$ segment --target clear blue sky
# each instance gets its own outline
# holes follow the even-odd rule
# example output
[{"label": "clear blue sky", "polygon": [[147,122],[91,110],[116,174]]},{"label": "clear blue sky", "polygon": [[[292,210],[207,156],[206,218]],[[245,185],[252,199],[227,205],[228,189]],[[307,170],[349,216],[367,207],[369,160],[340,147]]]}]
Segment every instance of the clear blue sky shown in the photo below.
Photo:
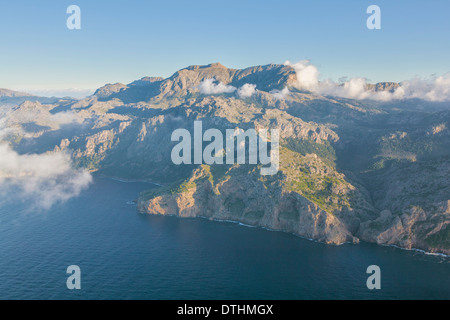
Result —
[{"label": "clear blue sky", "polygon": [[[450,0],[423,1],[403,0],[353,0],[305,1],[229,0],[225,1],[203,0],[125,1],[107,0],[16,0],[12,1],[0,0],[0,88],[27,89],[95,88],[106,83],[119,82],[127,83],[147,75],[158,76],[169,76],[175,71],[188,65],[220,62],[228,67],[241,68],[255,65],[308,59],[319,68],[322,78],[365,77],[372,81],[399,81],[419,75],[424,77],[450,72]],[[66,8],[72,4],[80,5],[82,16],[82,30],[72,32],[66,28]],[[368,30],[366,26],[366,8],[372,4],[380,5],[382,17],[382,30]]]}]

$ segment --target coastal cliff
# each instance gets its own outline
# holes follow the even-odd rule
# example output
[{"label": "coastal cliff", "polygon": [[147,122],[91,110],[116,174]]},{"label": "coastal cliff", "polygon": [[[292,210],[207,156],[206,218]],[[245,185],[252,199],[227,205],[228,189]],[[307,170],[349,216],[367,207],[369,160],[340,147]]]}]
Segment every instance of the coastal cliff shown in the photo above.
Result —
[{"label": "coastal cliff", "polygon": [[[346,206],[332,209],[327,204],[320,206],[312,201],[302,192],[289,189],[285,184],[285,176],[277,182],[257,178],[254,168],[251,172],[247,168],[231,167],[220,177],[213,175],[211,167],[205,165],[194,172],[193,176],[174,189],[164,188],[147,191],[139,197],[137,205],[140,213],[160,215],[172,215],[184,218],[200,217],[220,221],[230,221],[291,233],[301,237],[329,244],[357,243],[361,240],[382,245],[393,245],[407,249],[418,249],[433,253],[450,254],[448,247],[450,216],[450,201],[443,202],[426,211],[419,207],[413,207],[399,215],[394,215],[388,210],[384,210],[378,215],[369,211],[374,209],[359,194],[359,199],[366,208],[361,207],[357,211]],[[247,178],[253,175],[252,179]]]},{"label": "coastal cliff", "polygon": [[[311,182],[323,185],[324,189],[309,192],[297,186],[298,180],[292,175],[292,171],[282,169],[275,177],[261,177],[257,166],[237,165],[224,167],[203,165],[199,169],[195,170],[192,176],[180,185],[173,189],[169,187],[152,190],[142,194],[138,201],[138,210],[145,213],[167,215],[175,215],[181,217],[202,217],[214,220],[227,220],[292,233],[305,238],[312,239],[331,244],[340,244],[346,242],[358,242],[357,238],[352,235],[353,223],[355,213],[348,206],[348,202],[357,197],[356,190],[341,177],[330,179],[324,175],[317,172]],[[306,168],[306,159],[296,158],[292,151],[283,150],[281,154],[282,163],[287,164],[284,160],[291,156],[291,162],[301,168]],[[341,196],[336,196],[332,193],[319,195],[327,189],[340,188]],[[317,157],[316,161],[319,166],[325,166]],[[330,181],[328,185],[324,184],[325,180]],[[311,200],[315,198],[320,205]],[[361,200],[364,204],[364,199],[359,194]]]}]

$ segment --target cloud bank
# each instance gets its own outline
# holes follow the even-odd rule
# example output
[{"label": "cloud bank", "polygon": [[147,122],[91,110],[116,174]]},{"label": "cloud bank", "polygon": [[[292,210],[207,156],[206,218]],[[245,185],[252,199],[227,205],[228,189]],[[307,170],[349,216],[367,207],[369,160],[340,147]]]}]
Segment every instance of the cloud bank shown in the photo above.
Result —
[{"label": "cloud bank", "polygon": [[450,101],[450,72],[441,76],[436,76],[429,79],[416,78],[401,82],[399,86],[391,91],[376,91],[368,85],[367,79],[361,78],[354,78],[341,82],[336,82],[329,80],[319,81],[319,69],[306,60],[295,63],[287,61],[283,64],[293,67],[297,76],[297,80],[295,85],[298,89],[307,90],[322,95],[328,95],[353,99],[369,99],[381,101],[386,101],[416,98],[434,102]]},{"label": "cloud bank", "polygon": [[73,197],[78,196],[82,190],[86,189],[92,181],[92,176],[85,170],[76,170],[72,168],[70,156],[63,153],[33,154],[29,155],[20,155],[11,148],[8,144],[0,142],[0,184],[0,193],[4,196],[8,196],[13,192],[22,197],[24,201],[29,201],[34,209],[49,210],[54,204],[66,201]]}]

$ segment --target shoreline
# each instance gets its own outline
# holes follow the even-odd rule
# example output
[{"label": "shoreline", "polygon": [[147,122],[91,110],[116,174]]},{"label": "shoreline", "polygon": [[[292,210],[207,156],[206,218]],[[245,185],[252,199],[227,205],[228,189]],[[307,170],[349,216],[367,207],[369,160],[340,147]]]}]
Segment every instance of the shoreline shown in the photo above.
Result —
[{"label": "shoreline", "polygon": [[[267,227],[246,224],[242,222],[234,220],[228,220],[216,219],[203,216],[189,217],[181,217],[175,214],[171,214],[163,215],[159,214],[159,216],[172,216],[178,218],[189,218],[194,219],[199,218],[204,219],[210,221],[224,223],[231,223],[250,228],[258,228],[273,232],[281,232],[295,236],[302,239],[326,245],[337,246],[348,244],[357,244],[361,242],[378,245],[385,247],[390,247],[402,250],[408,251],[412,251],[420,253],[426,255],[440,257],[448,259],[450,255],[440,252],[432,252],[417,248],[406,248],[393,244],[380,244],[373,242],[364,241],[358,238],[358,243],[348,242],[344,242],[339,244],[329,243],[324,242],[314,239],[301,236],[294,233],[281,230],[272,229]],[[147,180],[129,180],[121,178],[109,176],[102,174],[96,174],[99,178],[104,178],[123,183],[148,183],[154,185],[158,187],[163,187],[163,185]],[[138,198],[128,202],[131,206],[131,201],[136,207],[138,203]],[[145,214],[149,215],[148,213],[137,210],[139,214]]]},{"label": "shoreline", "polygon": [[444,253],[436,252],[429,252],[425,250],[416,248],[404,248],[397,245],[381,244],[365,241],[359,239],[359,243],[348,242],[344,242],[339,244],[327,243],[319,241],[315,239],[304,237],[291,232],[280,230],[273,229],[266,227],[251,225],[246,224],[239,221],[233,220],[228,220],[216,219],[203,216],[189,217],[181,217],[175,214],[169,214],[165,215],[159,214],[156,215],[143,212],[137,211],[138,213],[146,215],[151,215],[164,217],[165,216],[174,217],[178,219],[202,219],[213,222],[224,223],[229,223],[249,228],[257,228],[272,232],[281,232],[287,234],[292,235],[301,239],[317,243],[319,244],[337,247],[348,244],[358,245],[360,243],[365,243],[385,247],[389,247],[401,250],[417,252],[425,255],[439,257],[449,259],[450,255]]},{"label": "shoreline", "polygon": [[110,179],[111,180],[123,183],[145,183],[152,184],[159,187],[164,187],[164,185],[158,183],[150,180],[140,179],[133,179],[133,180],[116,177],[94,172],[92,174],[100,178]]},{"label": "shoreline", "polygon": [[446,258],[450,258],[450,255],[438,252],[429,252],[425,250],[416,248],[404,248],[397,245],[391,244],[379,244],[373,243],[380,246],[389,247],[391,247],[402,250],[408,251],[412,251],[421,253],[426,255],[443,257]]}]

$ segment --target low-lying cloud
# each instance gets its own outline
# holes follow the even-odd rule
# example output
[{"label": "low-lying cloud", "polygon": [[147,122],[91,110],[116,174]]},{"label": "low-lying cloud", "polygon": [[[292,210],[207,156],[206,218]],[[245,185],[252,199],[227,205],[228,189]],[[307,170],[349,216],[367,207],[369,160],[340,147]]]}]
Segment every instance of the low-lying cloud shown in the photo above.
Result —
[{"label": "low-lying cloud", "polygon": [[231,93],[235,92],[239,98],[249,98],[253,96],[257,92],[256,85],[254,84],[247,83],[238,88],[231,85],[227,85],[221,82],[217,82],[215,79],[211,78],[210,79],[206,79],[201,82],[197,87],[201,94],[209,95],[227,93]]},{"label": "low-lying cloud", "polygon": [[233,86],[229,85],[226,85],[221,82],[216,83],[215,79],[209,78],[211,79],[206,79],[202,81],[198,87],[200,93],[209,95],[210,94],[214,94],[229,93],[233,92],[237,90],[238,89]]},{"label": "low-lying cloud", "polygon": [[295,87],[322,95],[327,95],[353,99],[369,99],[382,101],[386,101],[416,98],[434,102],[450,101],[450,72],[441,76],[436,76],[428,79],[416,78],[410,80],[402,81],[399,86],[391,91],[376,91],[368,86],[368,81],[364,78],[354,78],[341,82],[337,82],[330,80],[319,81],[319,69],[306,60],[295,63],[287,61],[284,64],[293,67],[296,72],[297,80]]},{"label": "low-lying cloud", "polygon": [[397,94],[402,97],[418,98],[430,101],[450,101],[450,73],[446,73],[446,74],[426,80],[419,78],[414,78],[414,79],[402,82]]},{"label": "low-lying cloud", "polygon": [[6,196],[15,190],[15,195],[22,197],[24,201],[29,201],[34,209],[40,209],[47,210],[57,203],[61,203],[79,195],[81,191],[87,188],[92,181],[92,177],[90,173],[83,169],[77,170],[73,168],[70,156],[64,153],[53,153],[21,155],[14,151],[8,144],[0,142],[0,192],[2,196]]},{"label": "low-lying cloud", "polygon": [[77,114],[73,112],[69,111],[64,111],[66,112],[61,112],[55,113],[50,115],[49,120],[50,121],[55,123],[59,125],[62,125],[76,123],[81,123],[84,119]]},{"label": "low-lying cloud", "polygon": [[254,84],[245,83],[242,87],[238,89],[237,93],[240,98],[248,98],[252,96],[256,93],[256,85]]},{"label": "low-lying cloud", "polygon": [[286,86],[285,88],[281,90],[275,89],[271,91],[270,92],[275,99],[279,100],[286,99],[286,98],[290,93],[289,89]]}]

